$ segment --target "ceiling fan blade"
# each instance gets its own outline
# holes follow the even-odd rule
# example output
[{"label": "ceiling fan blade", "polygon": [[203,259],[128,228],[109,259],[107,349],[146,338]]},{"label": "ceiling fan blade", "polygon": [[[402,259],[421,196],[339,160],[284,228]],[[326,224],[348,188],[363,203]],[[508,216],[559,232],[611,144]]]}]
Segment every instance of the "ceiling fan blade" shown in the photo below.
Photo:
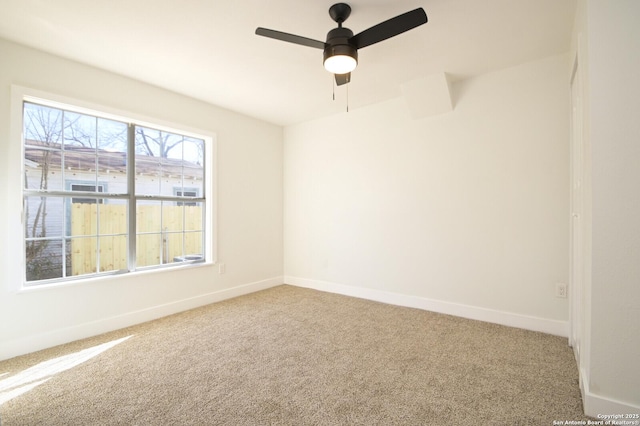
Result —
[{"label": "ceiling fan blade", "polygon": [[346,84],[350,82],[350,79],[351,73],[347,73],[345,74],[335,74],[335,78],[337,86],[340,86]]},{"label": "ceiling fan blade", "polygon": [[301,45],[321,49],[325,49],[325,43],[317,40],[315,40],[300,36],[269,29],[258,27],[255,32],[255,34],[266,37]]},{"label": "ceiling fan blade", "polygon": [[349,42],[358,49],[371,45],[395,36],[421,25],[427,22],[427,16],[423,8],[418,8],[400,15],[383,22],[361,32],[350,38]]}]

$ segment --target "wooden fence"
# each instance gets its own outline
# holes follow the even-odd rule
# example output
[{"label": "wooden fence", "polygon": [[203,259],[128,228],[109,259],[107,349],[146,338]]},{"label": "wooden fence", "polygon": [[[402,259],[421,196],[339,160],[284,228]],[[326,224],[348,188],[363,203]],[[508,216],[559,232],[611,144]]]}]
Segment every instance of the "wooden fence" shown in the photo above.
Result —
[{"label": "wooden fence", "polygon": [[[125,204],[99,204],[73,203],[71,210],[71,275],[78,275],[97,272],[97,253],[100,254],[100,272],[127,269],[127,210]],[[202,210],[201,206],[151,205],[138,205],[137,213],[136,263],[138,267],[171,263],[176,259],[187,254],[203,254]]]}]

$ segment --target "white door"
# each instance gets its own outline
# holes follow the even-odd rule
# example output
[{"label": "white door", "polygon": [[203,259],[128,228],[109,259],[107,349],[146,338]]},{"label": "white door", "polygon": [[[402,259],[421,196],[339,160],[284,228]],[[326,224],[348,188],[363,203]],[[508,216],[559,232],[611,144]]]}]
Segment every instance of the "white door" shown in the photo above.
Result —
[{"label": "white door", "polygon": [[584,220],[583,216],[584,208],[583,204],[584,164],[583,121],[583,103],[581,93],[580,75],[578,71],[578,62],[577,57],[573,69],[571,81],[571,139],[570,143],[571,179],[571,212],[570,247],[571,251],[570,262],[570,328],[569,343],[573,348],[579,366],[580,364],[581,337],[584,332],[583,316],[584,274]]}]

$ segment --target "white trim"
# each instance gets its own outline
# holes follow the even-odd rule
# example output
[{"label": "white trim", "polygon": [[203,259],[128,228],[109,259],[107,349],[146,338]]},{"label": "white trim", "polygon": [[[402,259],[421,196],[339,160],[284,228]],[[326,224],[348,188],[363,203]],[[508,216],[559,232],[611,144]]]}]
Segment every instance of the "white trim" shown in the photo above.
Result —
[{"label": "white trim", "polygon": [[290,276],[285,276],[283,281],[287,284],[376,301],[389,304],[414,308],[445,314],[502,325],[541,332],[568,338],[568,322],[523,315],[509,312],[495,310],[416,296],[358,287],[323,281]]},{"label": "white trim", "polygon": [[29,286],[24,286],[13,293],[17,294],[25,294],[59,289],[74,286],[82,286],[107,280],[114,281],[112,280],[126,279],[135,275],[140,276],[158,274],[163,274],[169,271],[174,271],[182,269],[189,269],[206,267],[211,268],[215,263],[206,261],[203,263],[175,263],[166,267],[143,269],[136,270],[135,272],[115,273],[108,272],[103,274],[96,274],[89,276],[81,276],[77,278],[72,278],[67,280]]},{"label": "white trim", "polygon": [[205,223],[210,225],[205,225],[205,244],[206,262],[218,263],[218,248],[217,244],[218,238],[218,179],[218,149],[217,134],[213,134],[209,133],[210,138],[210,149],[205,149],[205,164],[208,165],[205,169],[204,183],[205,199]]},{"label": "white trim", "polygon": [[6,185],[7,191],[6,208],[9,213],[7,224],[7,235],[3,236],[5,240],[5,253],[7,264],[15,265],[15,268],[7,268],[5,274],[7,291],[15,292],[21,289],[25,280],[24,223],[23,193],[24,181],[23,175],[25,166],[22,140],[23,132],[23,114],[22,105],[24,93],[22,87],[11,85],[11,97],[9,131],[9,139],[7,145],[7,176],[9,182],[19,182],[19,185]]},{"label": "white trim", "polygon": [[210,304],[263,290],[283,284],[283,276],[278,276],[272,278],[217,291],[148,308],[81,324],[35,335],[27,336],[3,343],[0,349],[0,360],[6,359],[40,350],[119,329]]},{"label": "white trim", "polygon": [[211,131],[198,128],[143,114],[136,113],[125,109],[112,107],[108,105],[104,104],[87,101],[81,99],[52,92],[36,89],[29,87],[13,84],[11,87],[13,92],[20,97],[20,102],[25,101],[32,102],[48,106],[78,113],[91,115],[112,120],[126,122],[134,121],[138,126],[148,127],[172,133],[178,133],[185,136],[200,138],[204,136],[216,139],[216,133]]},{"label": "white trim", "polygon": [[582,368],[580,371],[580,388],[583,400],[583,408],[586,415],[593,417],[599,420],[603,419],[602,415],[613,415],[636,414],[640,414],[640,406],[635,405],[608,398],[592,393],[589,389],[588,375]]},{"label": "white trim", "polygon": [[[75,112],[152,128],[205,140],[205,165],[204,187],[205,219],[205,243],[206,264],[214,264],[218,262],[217,245],[218,227],[217,218],[218,174],[217,153],[217,133],[136,113],[130,111],[24,86],[13,84],[11,88],[10,129],[9,158],[15,158],[16,161],[9,161],[8,176],[22,177],[24,172],[23,115],[23,102],[27,101]],[[20,276],[8,276],[6,281],[10,292],[17,293],[40,286],[50,286],[46,283],[27,285],[25,273],[24,244],[24,234],[19,239],[11,237],[9,241],[17,241],[8,252],[12,264],[19,265]],[[23,182],[21,177],[19,186],[9,187],[7,205],[22,206]],[[65,285],[72,284],[77,280],[72,277],[65,277],[50,283],[54,286],[58,284]],[[23,233],[24,212],[20,207],[20,229]],[[139,274],[145,270],[126,271],[126,274]],[[17,228],[18,223],[11,222],[8,229]],[[91,274],[90,278],[99,278],[99,275]],[[162,267],[157,270],[171,269]],[[109,273],[108,276],[118,275]]]}]

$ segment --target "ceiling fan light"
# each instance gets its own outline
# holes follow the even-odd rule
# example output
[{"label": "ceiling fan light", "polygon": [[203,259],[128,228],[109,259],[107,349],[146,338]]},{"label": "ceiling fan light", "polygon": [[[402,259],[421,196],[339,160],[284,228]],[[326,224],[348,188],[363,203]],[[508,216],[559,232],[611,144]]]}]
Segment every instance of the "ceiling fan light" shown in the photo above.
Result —
[{"label": "ceiling fan light", "polygon": [[327,57],[324,62],[324,66],[326,70],[334,74],[344,74],[348,73],[352,71],[356,68],[357,64],[357,60],[353,57],[348,55],[332,55],[334,56]]}]

